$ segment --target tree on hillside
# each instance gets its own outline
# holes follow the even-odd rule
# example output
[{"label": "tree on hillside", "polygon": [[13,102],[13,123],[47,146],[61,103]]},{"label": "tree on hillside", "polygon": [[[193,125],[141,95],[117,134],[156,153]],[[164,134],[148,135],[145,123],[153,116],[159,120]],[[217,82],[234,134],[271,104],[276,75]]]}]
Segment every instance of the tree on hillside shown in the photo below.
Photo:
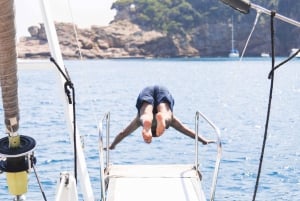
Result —
[{"label": "tree on hillside", "polygon": [[[250,31],[256,15],[255,11],[251,9],[250,14],[244,15],[226,5],[219,0],[118,0],[112,5],[112,9],[116,9],[119,19],[127,19],[134,23],[139,25],[142,29],[149,30],[157,30],[172,35],[180,34],[184,36],[187,33],[195,32],[200,27],[219,24],[222,27],[226,28],[226,24],[230,23],[232,16],[234,17],[236,26],[242,34],[237,33],[237,40],[245,40],[245,39]],[[300,8],[300,0],[286,0],[282,1],[276,0],[251,0],[252,3],[259,5],[268,9],[277,11],[279,13],[296,20],[300,20],[300,16],[299,12]],[[281,42],[280,47],[285,49],[281,51],[287,51],[294,43],[294,46],[299,47],[299,28],[289,26],[285,23],[280,22],[276,28],[276,36]],[[262,27],[267,28],[270,22],[270,17],[263,14],[261,16],[258,24]],[[287,33],[294,36],[290,37],[287,37]]]},{"label": "tree on hillside", "polygon": [[119,0],[114,3],[112,8],[116,9],[117,11],[124,10],[128,8],[133,4],[135,8],[133,16],[129,11],[128,17],[131,21],[139,25],[145,29],[153,29],[162,31],[169,34],[172,33],[184,33],[184,30],[188,30],[196,26],[199,20],[201,20],[201,16],[198,11],[195,10],[191,4],[184,0],[128,0]]}]

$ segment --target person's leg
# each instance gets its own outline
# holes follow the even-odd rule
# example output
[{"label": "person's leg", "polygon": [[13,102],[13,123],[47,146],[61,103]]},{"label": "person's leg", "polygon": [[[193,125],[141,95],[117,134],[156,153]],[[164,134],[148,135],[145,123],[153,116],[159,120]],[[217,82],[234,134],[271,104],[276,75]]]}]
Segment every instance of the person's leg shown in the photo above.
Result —
[{"label": "person's leg", "polygon": [[152,138],[152,134],[151,129],[153,117],[153,106],[150,104],[146,102],[144,102],[141,107],[140,110],[140,120],[143,127],[142,131],[142,135],[145,142],[147,143],[151,143]]},{"label": "person's leg", "polygon": [[172,112],[170,108],[168,103],[160,103],[157,107],[156,121],[157,121],[156,134],[158,137],[162,135],[164,132],[166,128],[168,123],[171,122],[172,116]]}]

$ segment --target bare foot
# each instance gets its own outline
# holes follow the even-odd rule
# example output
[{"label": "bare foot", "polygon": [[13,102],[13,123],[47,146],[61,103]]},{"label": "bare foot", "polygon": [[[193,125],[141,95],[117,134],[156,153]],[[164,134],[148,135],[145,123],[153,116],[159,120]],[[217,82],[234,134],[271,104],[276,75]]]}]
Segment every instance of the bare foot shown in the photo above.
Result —
[{"label": "bare foot", "polygon": [[143,138],[146,143],[151,143],[152,139],[152,135],[151,128],[152,122],[148,120],[145,120],[143,123],[143,127],[142,134]]},{"label": "bare foot", "polygon": [[166,125],[164,116],[162,116],[164,115],[160,112],[156,114],[157,126],[156,130],[156,134],[158,137],[162,135],[165,130]]}]

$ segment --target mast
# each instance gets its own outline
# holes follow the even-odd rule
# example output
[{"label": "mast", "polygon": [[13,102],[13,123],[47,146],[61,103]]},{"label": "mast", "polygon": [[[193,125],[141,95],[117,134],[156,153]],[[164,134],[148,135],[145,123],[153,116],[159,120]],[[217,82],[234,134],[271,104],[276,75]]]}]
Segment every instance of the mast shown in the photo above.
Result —
[{"label": "mast", "polygon": [[16,33],[15,25],[14,0],[1,0],[0,3],[0,81],[2,90],[2,94],[4,114],[4,120],[6,132],[8,136],[0,139],[0,157],[5,160],[0,160],[0,170],[6,173],[6,179],[9,192],[13,195],[16,196],[14,200],[20,200],[27,191],[28,181],[28,173],[33,165],[33,151],[35,147],[35,141],[33,138],[21,135],[18,134],[19,124],[18,86],[17,71],[17,62],[16,39],[15,41]]},{"label": "mast", "polygon": [[[16,33],[14,21],[14,1],[10,0],[2,0],[0,6],[0,55],[0,78],[1,82],[2,94],[6,132],[10,137],[17,137],[17,133],[19,126],[19,117],[18,94],[17,66],[17,61],[16,44],[15,37]],[[13,146],[18,143],[11,143],[10,146]]]}]

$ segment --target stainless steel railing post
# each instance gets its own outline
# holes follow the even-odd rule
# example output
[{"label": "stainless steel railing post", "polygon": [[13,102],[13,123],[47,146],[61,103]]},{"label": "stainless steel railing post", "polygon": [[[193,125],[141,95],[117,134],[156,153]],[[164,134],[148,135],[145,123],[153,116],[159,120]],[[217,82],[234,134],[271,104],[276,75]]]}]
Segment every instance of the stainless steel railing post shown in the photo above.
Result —
[{"label": "stainless steel railing post", "polygon": [[196,133],[195,138],[195,168],[198,173],[199,166],[199,162],[198,149],[198,141],[199,125],[199,113],[197,110],[195,117],[195,135]]},{"label": "stainless steel railing post", "polygon": [[[106,178],[105,171],[108,170],[109,162],[109,139],[110,129],[109,131],[110,125],[110,114],[109,112],[105,114],[103,118],[99,123],[99,129],[98,127],[99,133],[99,148],[100,166],[100,173],[101,179],[100,177],[101,185],[101,201],[105,201],[106,199],[106,189],[105,180]],[[105,122],[106,132],[106,164],[104,164],[104,158],[103,154],[104,150],[103,143],[103,122]]]},{"label": "stainless steel railing post", "polygon": [[[217,142],[217,155],[216,159],[214,172],[212,180],[211,190],[210,197],[210,201],[213,201],[214,199],[217,181],[218,174],[219,170],[222,152],[222,147],[220,133],[219,129],[205,116],[200,112],[198,111],[197,110],[195,120],[196,118],[196,129],[195,127],[196,133],[196,139],[198,138],[199,126],[199,118],[200,116],[214,129],[217,139],[216,144]],[[195,163],[198,164],[198,143],[196,143],[196,159]],[[196,141],[198,141],[197,139]]]},{"label": "stainless steel railing post", "polygon": [[110,112],[108,112],[106,116],[106,149],[107,147],[106,152],[106,168],[108,168],[109,164],[109,147],[110,143],[109,145],[110,131]]}]

